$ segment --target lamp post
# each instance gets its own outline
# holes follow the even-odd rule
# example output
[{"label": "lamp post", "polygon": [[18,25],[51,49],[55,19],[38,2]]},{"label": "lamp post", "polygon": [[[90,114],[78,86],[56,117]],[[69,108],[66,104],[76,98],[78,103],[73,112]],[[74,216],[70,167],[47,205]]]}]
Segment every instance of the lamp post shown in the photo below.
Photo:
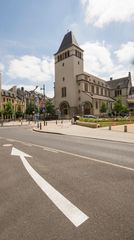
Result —
[{"label": "lamp post", "polygon": [[34,95],[32,96],[34,99],[34,112],[33,110],[34,118],[35,123],[36,121],[36,110],[35,106],[37,105],[37,98],[35,94],[35,92],[38,87],[37,85],[33,90],[30,91],[31,95],[32,94]]},{"label": "lamp post", "polygon": [[43,90],[43,98],[42,111],[44,115],[44,127],[45,125],[45,114],[46,110],[45,105],[45,84],[43,84],[43,87],[39,90]]}]

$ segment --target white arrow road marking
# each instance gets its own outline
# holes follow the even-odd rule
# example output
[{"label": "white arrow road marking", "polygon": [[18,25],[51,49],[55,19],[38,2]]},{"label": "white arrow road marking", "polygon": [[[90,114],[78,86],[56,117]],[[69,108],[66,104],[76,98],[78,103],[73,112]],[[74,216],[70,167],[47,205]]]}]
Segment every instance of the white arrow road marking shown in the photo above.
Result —
[{"label": "white arrow road marking", "polygon": [[13,147],[12,150],[11,155],[19,156],[23,163],[26,169],[30,175],[37,184],[48,197],[57,207],[60,211],[61,210],[64,215],[77,227],[79,226],[86,221],[89,217],[86,215],[79,209],[74,205],[60,193],[44,179],[34,170],[25,158],[26,157],[31,157],[31,156]]},{"label": "white arrow road marking", "polygon": [[2,146],[7,147],[12,146],[12,144],[5,144]]}]

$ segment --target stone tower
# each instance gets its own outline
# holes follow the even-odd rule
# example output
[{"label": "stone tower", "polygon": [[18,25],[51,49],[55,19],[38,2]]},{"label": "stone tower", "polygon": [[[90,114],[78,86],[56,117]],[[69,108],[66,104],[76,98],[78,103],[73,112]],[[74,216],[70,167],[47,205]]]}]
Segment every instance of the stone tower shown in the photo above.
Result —
[{"label": "stone tower", "polygon": [[83,72],[83,51],[79,46],[72,32],[70,30],[64,37],[60,46],[58,50],[54,56],[55,56],[55,104],[56,108],[60,113],[62,117],[71,117],[72,115],[77,113],[78,103],[78,84],[76,78],[77,75]]}]

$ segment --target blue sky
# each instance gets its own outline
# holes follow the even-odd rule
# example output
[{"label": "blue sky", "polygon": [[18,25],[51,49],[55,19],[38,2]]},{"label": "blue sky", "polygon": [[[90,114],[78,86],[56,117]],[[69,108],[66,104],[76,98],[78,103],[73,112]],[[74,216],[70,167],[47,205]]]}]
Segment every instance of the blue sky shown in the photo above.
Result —
[{"label": "blue sky", "polygon": [[37,85],[41,88],[45,82],[46,88],[46,95],[53,96],[54,68],[53,54],[57,51],[62,40],[67,31],[72,30],[79,44],[84,50],[84,70],[89,73],[96,75],[108,81],[111,76],[115,78],[127,76],[129,71],[132,73],[132,77],[134,80],[134,1],[132,0],[77,0],[19,0],[0,0],[0,6],[1,10],[0,19],[0,68],[2,72],[2,87],[7,89],[14,85],[19,87],[23,86],[27,89],[33,89]]}]

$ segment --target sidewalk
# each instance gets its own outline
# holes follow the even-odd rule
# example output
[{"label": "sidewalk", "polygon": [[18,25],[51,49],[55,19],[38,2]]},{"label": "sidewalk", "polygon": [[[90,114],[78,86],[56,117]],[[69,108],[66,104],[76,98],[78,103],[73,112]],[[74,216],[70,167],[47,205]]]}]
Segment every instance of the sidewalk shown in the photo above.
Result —
[{"label": "sidewalk", "polygon": [[109,127],[101,128],[90,128],[76,125],[72,125],[70,120],[64,120],[62,124],[62,121],[58,120],[56,125],[56,121],[48,121],[46,126],[45,127],[42,121],[41,124],[41,129],[36,127],[38,126],[36,124],[33,130],[36,131],[44,133],[62,134],[67,135],[84,137],[98,139],[102,139],[106,140],[123,142],[134,143],[134,124],[127,125],[127,132],[124,132],[124,125],[118,126],[112,126],[112,130],[109,130]]}]

